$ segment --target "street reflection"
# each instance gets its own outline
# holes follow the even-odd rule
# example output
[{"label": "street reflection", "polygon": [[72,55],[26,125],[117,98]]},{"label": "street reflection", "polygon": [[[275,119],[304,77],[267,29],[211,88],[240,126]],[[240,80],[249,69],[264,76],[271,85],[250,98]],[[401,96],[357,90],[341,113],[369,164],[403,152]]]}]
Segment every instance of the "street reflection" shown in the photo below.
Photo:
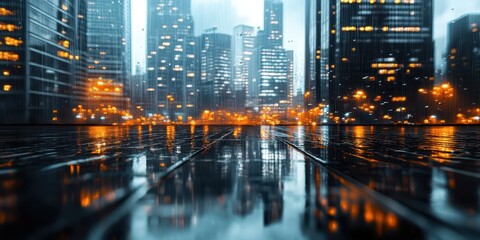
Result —
[{"label": "street reflection", "polygon": [[306,176],[313,176],[311,181],[307,181],[306,187],[309,194],[306,203],[306,209],[303,224],[303,231],[311,238],[344,239],[354,239],[358,238],[367,239],[421,239],[426,238],[425,233],[415,226],[406,221],[399,218],[395,213],[381,208],[379,204],[367,198],[360,192],[339,175],[329,173],[326,169],[317,165],[307,169]]},{"label": "street reflection", "polygon": [[[369,188],[425,214],[432,216],[450,224],[472,235],[479,235],[480,217],[479,209],[480,205],[480,158],[478,150],[480,143],[480,129],[473,127],[431,127],[427,128],[417,127],[373,127],[356,126],[352,127],[329,127],[327,132],[323,129],[313,130],[305,129],[304,139],[293,139],[292,143],[302,146],[301,142],[305,140],[305,151],[332,163],[331,167],[351,177]],[[285,134],[292,136],[297,136],[298,132],[287,128],[277,128],[279,137]],[[369,211],[365,211],[365,220],[377,219]],[[320,139],[328,132],[328,144],[321,144]],[[339,228],[339,223],[331,224],[331,228]],[[382,215],[379,219],[389,219]],[[325,222],[325,230],[330,226]],[[364,205],[363,209],[368,210]]]},{"label": "street reflection", "polygon": [[[116,214],[121,204],[123,210],[120,218],[108,225],[104,237],[108,239],[248,239],[298,239],[309,238],[332,239],[358,238],[377,239],[424,239],[452,237],[447,234],[439,235],[435,229],[449,228],[466,236],[480,236],[480,151],[480,127],[371,127],[355,126],[243,127],[186,126],[84,127],[68,127],[13,127],[1,130],[0,169],[0,231],[2,239],[49,238],[84,238],[91,231],[104,224],[104,219]],[[434,222],[432,229],[417,225],[416,218],[408,219],[397,211],[367,193],[379,194]],[[196,151],[200,153],[165,178],[161,178],[167,169]],[[137,193],[138,189],[151,189],[137,202],[123,203],[125,199]],[[287,142],[325,162],[324,166],[304,157],[302,153],[284,143]],[[211,143],[231,130],[231,134],[206,150],[206,144]]]},{"label": "street reflection", "polygon": [[[121,200],[134,192],[141,186],[148,186],[149,182],[158,180],[156,176],[180,159],[201,148],[205,140],[209,141],[227,128],[216,127],[205,133],[202,129],[186,127],[164,126],[112,127],[106,126],[88,127],[31,127],[27,129],[20,127],[12,127],[8,129],[0,129],[5,137],[0,139],[3,145],[0,151],[0,232],[2,239],[49,238],[69,238],[73,236],[80,237],[88,233],[89,229],[101,222],[101,217]],[[2,172],[2,168],[13,171],[13,175],[6,171]]]},{"label": "street reflection", "polygon": [[[165,181],[157,185],[123,218],[108,231],[107,238],[150,239],[287,239],[319,238],[324,239],[339,239],[365,237],[373,239],[401,239],[407,237],[418,239],[426,238],[423,231],[367,197],[341,176],[331,173],[325,168],[310,161],[305,161],[304,157],[295,150],[269,137],[274,133],[271,128],[253,128],[243,127],[229,138],[222,141],[206,152],[174,173]],[[127,231],[128,235],[122,237]]]}]

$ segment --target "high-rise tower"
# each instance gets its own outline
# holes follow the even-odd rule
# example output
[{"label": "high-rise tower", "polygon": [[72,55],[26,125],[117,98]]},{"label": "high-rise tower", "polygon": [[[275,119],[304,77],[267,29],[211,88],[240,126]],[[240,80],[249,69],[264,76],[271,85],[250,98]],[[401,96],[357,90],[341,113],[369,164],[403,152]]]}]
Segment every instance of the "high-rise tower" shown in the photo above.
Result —
[{"label": "high-rise tower", "polygon": [[68,123],[72,121],[72,107],[76,97],[74,93],[75,85],[82,75],[81,73],[76,73],[82,59],[81,54],[85,49],[85,20],[86,0],[55,1],[47,1],[27,0],[21,1],[1,0],[0,17],[0,123]]},{"label": "high-rise tower", "polygon": [[476,14],[466,15],[450,23],[448,30],[448,50],[447,78],[452,83],[456,90],[458,111],[454,114],[471,111],[477,112],[476,109],[480,108],[480,21],[480,15]]},{"label": "high-rise tower", "polygon": [[208,110],[212,111],[225,110],[233,111],[232,85],[232,83],[231,36],[226,34],[216,33],[216,29],[210,29],[200,37],[199,45],[200,49],[200,71],[201,73],[199,85],[200,94],[199,98],[201,103],[198,108],[201,110]]},{"label": "high-rise tower", "polygon": [[288,61],[286,52],[283,46],[283,2],[280,0],[265,0],[264,7],[264,31],[259,34],[263,39],[258,40],[259,44],[257,51],[258,64],[259,64],[257,85],[259,90],[258,95],[259,104],[261,108],[269,110],[284,117],[288,106]]},{"label": "high-rise tower", "polygon": [[310,4],[316,4],[315,8],[320,15],[310,12],[308,35],[310,41],[308,62],[311,70],[307,73],[310,95],[316,93],[314,106],[319,103],[324,103],[330,107],[330,119],[335,122],[380,123],[385,122],[422,122],[428,110],[426,93],[433,85],[434,68],[433,63],[434,46],[432,38],[433,9],[432,0],[400,1],[353,1],[335,0],[317,1],[311,0]]},{"label": "high-rise tower", "polygon": [[127,20],[129,13],[129,0],[109,1],[111,0],[90,0],[88,6],[87,21],[88,25],[87,30],[87,69],[87,86],[88,91],[85,102],[80,102],[80,107],[86,108],[92,112],[91,116],[80,116],[89,121],[110,123],[115,122],[119,122],[129,113],[129,93],[127,77],[131,65],[129,56],[130,52],[127,43],[130,33],[129,28],[130,24]]},{"label": "high-rise tower", "polygon": [[[327,102],[321,98],[328,99],[328,95],[322,96],[321,92],[320,73],[321,47],[320,43],[328,43],[327,38],[320,42],[321,20],[322,15],[320,10],[321,2],[320,0],[306,0],[305,29],[306,34],[305,39],[306,52],[305,53],[305,85],[304,106],[308,109],[316,107],[321,102]],[[323,56],[327,57],[328,52],[330,51],[327,45]],[[330,24],[326,21],[325,25]],[[322,88],[326,90],[326,87]]]},{"label": "high-rise tower", "polygon": [[265,0],[264,5],[264,29],[266,37],[266,42],[269,48],[283,48],[283,4],[282,0]]},{"label": "high-rise tower", "polygon": [[160,114],[166,117],[166,120],[185,122],[196,114],[195,66],[196,62],[195,39],[193,25],[193,19],[190,12],[191,4],[190,0],[148,0],[148,7],[147,36],[147,73],[148,93],[150,96],[150,103],[146,111],[148,115]]},{"label": "high-rise tower", "polygon": [[254,48],[255,29],[253,27],[242,25],[234,27],[234,33],[232,45],[233,78],[233,88],[235,99],[234,98],[235,112],[244,111],[247,105],[251,106],[251,103],[247,103],[247,99],[251,99],[251,94],[249,85],[251,81],[253,68],[251,67]]}]

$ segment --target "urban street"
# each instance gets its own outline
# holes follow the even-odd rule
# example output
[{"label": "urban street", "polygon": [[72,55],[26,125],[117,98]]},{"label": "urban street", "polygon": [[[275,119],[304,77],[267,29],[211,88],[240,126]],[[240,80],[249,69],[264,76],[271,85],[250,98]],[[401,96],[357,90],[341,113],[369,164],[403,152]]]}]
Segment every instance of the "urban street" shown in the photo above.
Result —
[{"label": "urban street", "polygon": [[274,239],[475,239],[480,235],[480,151],[480,127],[413,126],[178,126],[18,126],[0,127],[0,231],[2,239]]}]

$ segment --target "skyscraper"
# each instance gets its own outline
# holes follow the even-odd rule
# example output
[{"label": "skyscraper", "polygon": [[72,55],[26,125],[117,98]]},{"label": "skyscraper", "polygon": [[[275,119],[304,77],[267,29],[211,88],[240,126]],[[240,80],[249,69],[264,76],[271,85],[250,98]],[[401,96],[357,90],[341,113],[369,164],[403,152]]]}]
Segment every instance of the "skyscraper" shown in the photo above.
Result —
[{"label": "skyscraper", "polygon": [[233,111],[232,84],[232,78],[231,41],[232,37],[226,34],[216,33],[216,29],[210,29],[200,37],[200,42],[199,46],[201,50],[200,57],[200,68],[201,74],[199,83],[200,97],[200,103],[199,110],[203,111],[206,110],[212,111],[223,110]]},{"label": "skyscraper", "polygon": [[266,37],[266,43],[269,47],[274,48],[283,48],[283,4],[282,0],[265,0],[264,5],[264,29]]},{"label": "skyscraper", "polygon": [[291,107],[293,106],[294,84],[294,67],[295,63],[294,58],[294,51],[292,50],[287,50],[286,52],[287,56],[288,66],[287,72],[288,84],[288,95],[287,99],[288,103],[288,106]]},{"label": "skyscraper", "polygon": [[234,101],[234,108],[236,112],[244,111],[246,106],[252,103],[247,103],[247,99],[251,99],[251,94],[249,90],[252,76],[252,62],[254,47],[255,30],[253,27],[242,25],[234,27],[234,33],[232,45],[233,74],[233,89],[235,98]]},{"label": "skyscraper", "polygon": [[143,117],[148,100],[147,95],[147,88],[146,75],[142,71],[139,64],[137,64],[135,74],[131,78],[130,90],[131,104],[132,105],[131,110],[132,115],[136,118]]},{"label": "skyscraper", "polygon": [[283,2],[280,0],[265,0],[264,7],[264,30],[259,36],[265,37],[259,41],[260,45],[258,49],[258,59],[259,68],[258,72],[259,102],[261,108],[266,108],[280,115],[285,114],[288,106],[288,61],[285,49],[283,47]]},{"label": "skyscraper", "polygon": [[456,90],[457,99],[459,100],[457,104],[459,112],[465,112],[480,108],[480,21],[480,14],[471,14],[459,18],[450,23],[448,29],[448,45],[447,50],[448,54],[447,63],[447,78],[452,84]]},{"label": "skyscraper", "polygon": [[127,77],[130,67],[129,49],[127,45],[130,24],[127,20],[129,13],[129,0],[109,1],[111,0],[90,0],[88,6],[87,21],[88,25],[87,30],[87,62],[88,66],[87,75],[87,83],[88,93],[85,101],[79,105],[91,111],[91,115],[85,116],[80,115],[80,118],[85,118],[89,121],[110,123],[119,121],[129,113],[129,93]]},{"label": "skyscraper", "polygon": [[[422,90],[432,88],[434,79],[432,27],[433,17],[433,9],[432,0],[400,1],[360,1],[329,0],[321,2],[320,10],[317,2],[316,8],[322,12],[320,17],[310,11],[310,55],[309,59],[310,73],[308,73],[311,95],[315,90],[317,103],[325,101],[330,107],[331,119],[336,122],[378,123],[385,122],[423,122],[428,106],[424,104],[427,97]],[[313,55],[319,61],[312,64]],[[318,74],[320,68],[320,81]],[[312,44],[317,44],[314,49]],[[314,4],[313,0],[309,4]]]},{"label": "skyscraper", "polygon": [[190,12],[191,4],[190,0],[179,0],[175,1],[167,0],[148,0],[148,6],[147,35],[147,73],[148,91],[151,97],[149,106],[146,113],[150,115],[159,114],[165,116],[168,120],[175,121],[185,122],[196,114],[196,107],[195,66],[196,62],[195,49],[195,41],[193,25],[193,19]]},{"label": "skyscraper", "polygon": [[[305,22],[306,29],[305,44],[305,95],[304,104],[306,108],[314,108],[318,103],[325,102],[329,95],[323,96],[320,91],[322,89],[327,89],[329,84],[321,85],[320,67],[320,63],[321,43],[327,43],[326,38],[320,43],[320,33],[322,29],[328,29],[327,25],[331,23],[326,22],[324,28],[321,27],[321,20],[322,12],[319,10],[322,3],[320,0],[306,0],[305,7],[306,7]],[[322,55],[324,60],[328,55],[329,49],[327,44],[327,47]],[[333,17],[329,18],[333,20]],[[329,37],[333,36],[333,34]],[[322,1],[327,2],[329,1]]]},{"label": "skyscraper", "polygon": [[57,2],[32,0],[16,1],[2,0],[0,10],[0,97],[0,123],[69,123],[72,119],[72,107],[75,97],[72,93],[77,80],[75,72],[81,58],[79,54],[86,49],[80,49],[83,45],[77,42],[85,38],[85,21],[84,23],[86,1],[78,0]]}]

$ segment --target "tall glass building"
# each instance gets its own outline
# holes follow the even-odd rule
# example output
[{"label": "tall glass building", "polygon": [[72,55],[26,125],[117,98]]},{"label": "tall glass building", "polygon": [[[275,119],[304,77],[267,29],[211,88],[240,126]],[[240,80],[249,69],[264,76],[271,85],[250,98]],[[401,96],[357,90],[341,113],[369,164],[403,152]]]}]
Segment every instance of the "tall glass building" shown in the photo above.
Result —
[{"label": "tall glass building", "polygon": [[284,37],[283,32],[283,4],[282,0],[265,0],[264,5],[264,29],[266,36],[266,43],[269,47],[276,48],[283,48],[283,41]]},{"label": "tall glass building", "polygon": [[253,104],[247,102],[247,99],[251,99],[251,94],[249,85],[252,77],[252,66],[251,66],[253,57],[255,34],[255,30],[252,26],[239,25],[234,28],[234,33],[232,45],[232,53],[233,75],[233,89],[235,98],[234,101],[234,107],[236,112],[240,111],[244,111],[246,106]]},{"label": "tall glass building", "polygon": [[104,0],[90,0],[88,3],[87,24],[87,80],[86,85],[87,93],[83,101],[80,101],[77,110],[84,109],[88,110],[87,114],[78,113],[76,117],[80,120],[107,123],[118,122],[129,114],[129,93],[127,75],[131,66],[127,41],[130,32],[129,27],[130,25],[127,20],[129,9],[129,0],[120,0],[116,1]]},{"label": "tall glass building", "polygon": [[434,67],[433,63],[434,47],[432,38],[433,8],[432,0],[400,1],[375,0],[371,1],[330,0],[320,2],[311,0],[310,4],[315,6],[320,15],[316,15],[312,10],[308,11],[309,17],[309,56],[308,88],[311,95],[315,94],[315,104],[325,102],[330,108],[330,119],[335,122],[377,123],[388,122],[422,122],[428,113],[426,89],[430,89],[433,85]]},{"label": "tall glass building", "polygon": [[304,104],[306,108],[314,108],[318,104],[325,101],[322,99],[328,98],[328,96],[321,96],[320,89],[321,91],[320,76],[320,59],[321,47],[320,43],[321,17],[322,15],[320,9],[322,2],[327,2],[329,1],[311,0],[306,0],[305,7],[306,7],[305,22],[306,31],[305,44],[306,49],[305,56],[305,95]]},{"label": "tall glass building", "polygon": [[294,73],[295,62],[294,57],[294,51],[292,50],[288,50],[286,51],[288,63],[287,73],[288,83],[288,95],[287,99],[289,107],[293,107],[294,86],[294,82],[295,78]]},{"label": "tall glass building", "polygon": [[288,107],[288,61],[286,52],[283,46],[283,2],[280,0],[265,0],[264,7],[264,29],[259,36],[264,38],[259,40],[258,57],[259,70],[257,83],[259,88],[258,95],[260,107],[264,109],[268,109],[274,113],[281,115],[285,114]]},{"label": "tall glass building", "polygon": [[478,116],[480,105],[480,18],[480,14],[470,14],[457,19],[449,24],[448,31],[448,48],[447,46],[448,55],[447,74],[448,80],[452,83],[456,90],[457,99],[459,100],[457,104],[458,108],[456,113],[467,113],[472,110]]},{"label": "tall glass building", "polygon": [[200,37],[200,70],[201,74],[199,84],[200,95],[199,96],[199,110],[203,111],[205,110],[214,111],[223,110],[234,111],[234,105],[232,95],[232,64],[231,47],[232,37],[226,34],[216,33],[216,29],[210,29]]},{"label": "tall glass building", "polygon": [[85,15],[86,1],[79,0],[46,1],[30,0],[18,1],[2,0],[0,10],[0,122],[5,123],[68,123],[72,121],[72,106],[75,98],[73,94],[77,80],[76,74],[77,68],[82,60],[80,53],[86,51],[80,47],[86,46],[78,41],[85,41]]},{"label": "tall glass building", "polygon": [[147,73],[148,93],[151,99],[146,111],[148,115],[153,116],[156,114],[160,114],[165,117],[165,120],[185,122],[196,115],[196,93],[195,80],[196,50],[193,23],[193,19],[191,15],[191,0],[148,0],[147,41]]}]

